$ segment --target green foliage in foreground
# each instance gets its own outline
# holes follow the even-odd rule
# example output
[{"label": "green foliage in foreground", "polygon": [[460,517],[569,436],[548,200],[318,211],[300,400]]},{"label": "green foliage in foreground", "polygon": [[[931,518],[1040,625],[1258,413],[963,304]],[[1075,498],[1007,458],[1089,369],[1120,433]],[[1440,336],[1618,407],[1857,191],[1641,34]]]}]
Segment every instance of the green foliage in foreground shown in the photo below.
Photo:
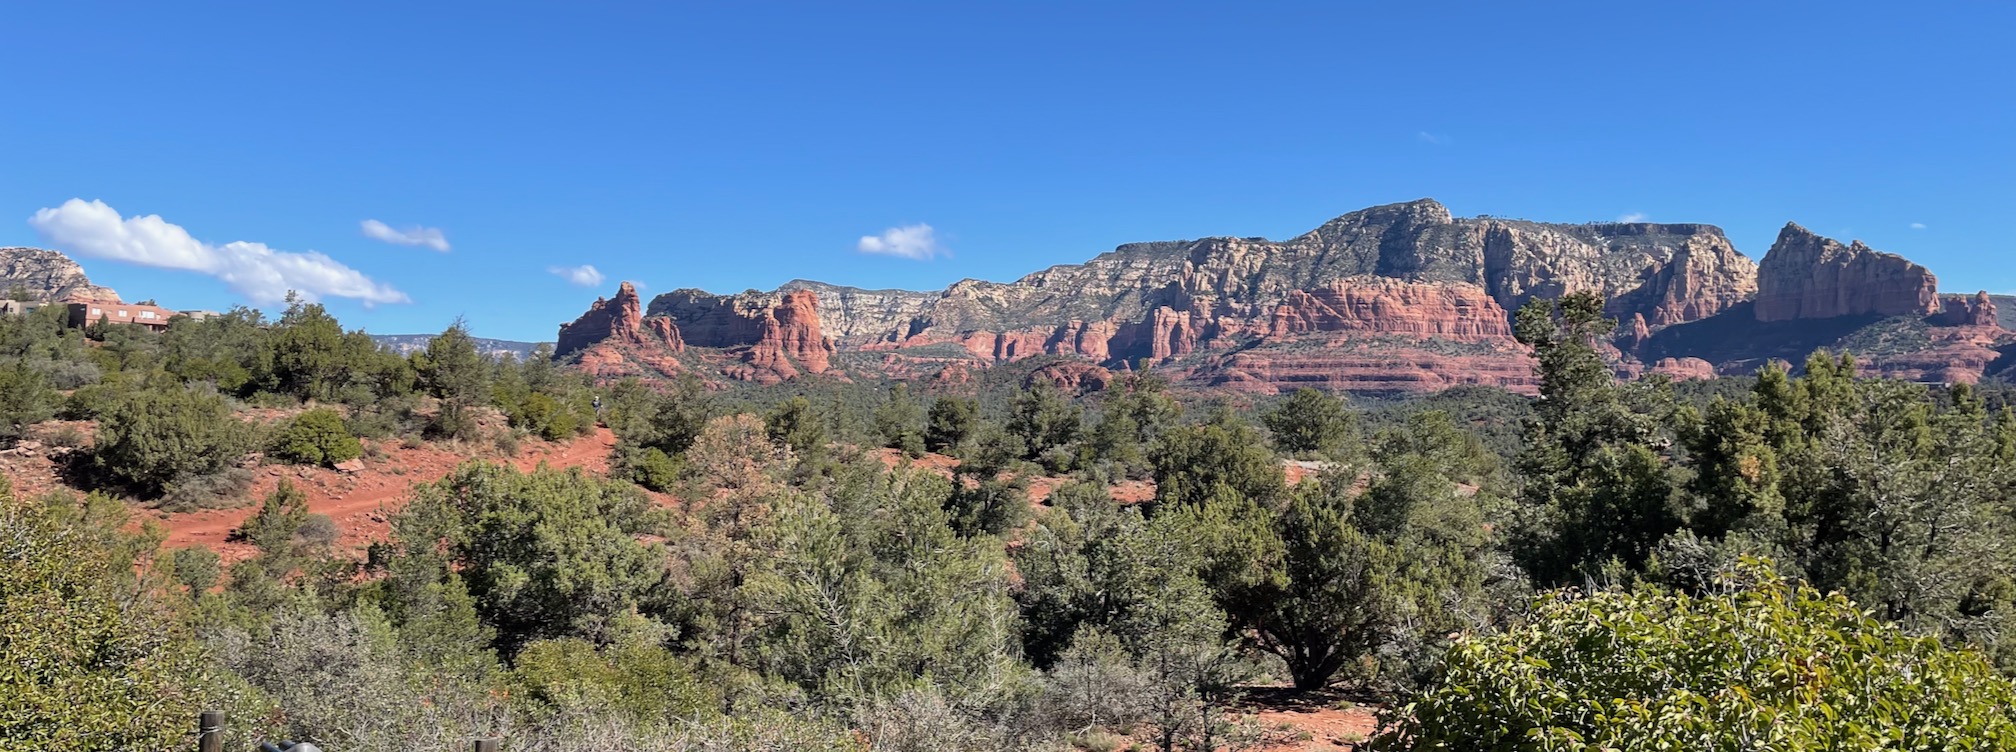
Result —
[{"label": "green foliage in foreground", "polygon": [[1864,613],[1848,599],[1785,583],[1768,574],[1756,574],[1762,584],[1703,597],[1648,587],[1632,592],[1558,592],[1541,600],[1531,621],[1504,633],[1461,641],[1448,651],[1439,684],[1396,712],[1398,726],[1374,743],[1377,750],[1911,750],[2004,750],[2016,745],[2016,689],[1976,653],[1945,648],[1936,639],[1910,636]]},{"label": "green foliage in foreground", "polygon": [[120,502],[95,494],[79,502],[61,496],[40,500],[15,500],[4,478],[0,478],[0,750],[77,751],[192,748],[187,732],[197,711],[231,699],[190,635],[149,599],[134,597],[146,584],[136,581],[135,562],[153,542],[124,532],[127,515]]}]

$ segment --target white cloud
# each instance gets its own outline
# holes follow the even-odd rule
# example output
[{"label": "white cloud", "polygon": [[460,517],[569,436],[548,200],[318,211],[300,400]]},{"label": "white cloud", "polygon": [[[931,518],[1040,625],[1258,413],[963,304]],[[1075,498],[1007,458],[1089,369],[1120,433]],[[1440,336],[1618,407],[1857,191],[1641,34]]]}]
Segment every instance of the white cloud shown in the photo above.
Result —
[{"label": "white cloud", "polygon": [[1913,222],[1909,224],[1909,228],[1915,230],[1923,230],[1928,228],[1926,224],[1918,222]]},{"label": "white cloud", "polygon": [[74,198],[55,208],[41,208],[27,222],[52,245],[75,254],[159,268],[195,271],[221,280],[257,305],[281,303],[291,289],[310,302],[325,298],[352,298],[369,306],[381,303],[410,303],[408,295],[318,252],[283,252],[255,242],[239,241],[218,245],[197,241],[185,229],[154,215],[125,218],[102,201],[87,202]]},{"label": "white cloud", "polygon": [[1647,221],[1649,219],[1648,215],[1642,212],[1630,212],[1619,216],[1616,222],[1625,223],[1639,223]]},{"label": "white cloud", "polygon": [[1444,135],[1432,133],[1424,130],[1417,132],[1417,139],[1425,143],[1438,145],[1447,143],[1450,140]]},{"label": "white cloud", "polygon": [[558,266],[548,268],[548,272],[560,277],[577,286],[590,287],[600,285],[605,279],[604,275],[593,266],[585,265],[566,267]]},{"label": "white cloud", "polygon": [[439,252],[447,252],[451,249],[443,231],[438,228],[414,226],[403,229],[396,229],[376,219],[366,219],[361,224],[362,232],[366,237],[388,243],[399,245],[426,247]]},{"label": "white cloud", "polygon": [[928,224],[918,224],[888,228],[879,235],[862,236],[856,245],[859,252],[901,257],[916,260],[928,260],[940,254],[950,254],[936,238],[934,229]]}]

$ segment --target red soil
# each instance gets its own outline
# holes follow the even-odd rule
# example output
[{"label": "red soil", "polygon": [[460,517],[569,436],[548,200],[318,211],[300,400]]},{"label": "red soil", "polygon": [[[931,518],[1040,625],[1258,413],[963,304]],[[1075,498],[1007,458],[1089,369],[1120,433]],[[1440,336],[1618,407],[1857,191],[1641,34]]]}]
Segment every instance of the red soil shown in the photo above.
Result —
[{"label": "red soil", "polygon": [[[366,460],[365,470],[352,474],[320,467],[272,466],[260,468],[249,495],[254,500],[266,497],[285,479],[307,495],[309,512],[332,517],[341,532],[336,548],[358,553],[389,532],[389,515],[407,502],[413,485],[437,481],[463,462],[473,459],[499,459],[460,453],[432,444],[409,448],[395,443],[379,443],[380,457]],[[207,546],[231,560],[249,557],[253,552],[249,544],[227,541],[228,535],[256,511],[256,503],[243,508],[174,514],[156,511],[150,514],[169,532],[165,547]],[[592,474],[606,474],[615,436],[606,428],[598,427],[594,434],[559,443],[531,440],[508,462],[519,470],[531,470],[543,464],[555,468],[579,467]]]},{"label": "red soil", "polygon": [[1244,710],[1252,713],[1255,719],[1270,730],[1266,737],[1273,742],[1257,748],[1263,752],[1338,752],[1355,749],[1378,730],[1377,706],[1355,704],[1332,692],[1316,692],[1304,693],[1270,689],[1257,691]]}]

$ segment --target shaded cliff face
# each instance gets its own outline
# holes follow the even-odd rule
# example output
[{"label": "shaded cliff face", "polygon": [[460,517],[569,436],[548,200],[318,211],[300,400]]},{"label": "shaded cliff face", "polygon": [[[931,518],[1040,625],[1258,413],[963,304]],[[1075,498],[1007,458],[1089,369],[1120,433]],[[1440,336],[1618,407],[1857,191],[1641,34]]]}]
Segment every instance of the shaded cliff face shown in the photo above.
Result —
[{"label": "shaded cliff face", "polygon": [[56,301],[72,299],[84,300],[118,301],[117,293],[108,288],[92,284],[78,264],[60,252],[26,247],[0,247],[0,296],[18,290],[37,300]]},{"label": "shaded cliff face", "polygon": [[1755,312],[1757,321],[1765,322],[1867,315],[1885,316],[1937,314],[1941,311],[1934,276],[1925,268],[1896,255],[1876,251],[1858,241],[1846,246],[1794,224],[1786,225],[1760,265]]}]

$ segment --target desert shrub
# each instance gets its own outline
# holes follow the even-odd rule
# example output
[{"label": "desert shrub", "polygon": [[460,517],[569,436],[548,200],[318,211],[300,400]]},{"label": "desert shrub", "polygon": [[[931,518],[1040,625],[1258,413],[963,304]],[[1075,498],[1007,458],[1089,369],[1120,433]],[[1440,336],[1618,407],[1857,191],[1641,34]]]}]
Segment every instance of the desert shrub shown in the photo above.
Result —
[{"label": "desert shrub", "polygon": [[426,434],[433,437],[445,439],[468,439],[476,437],[480,428],[472,407],[463,403],[443,401],[438,411],[429,421],[425,430]]},{"label": "desert shrub", "polygon": [[545,393],[533,392],[511,407],[508,413],[510,425],[530,431],[549,441],[558,441],[566,439],[576,433],[582,425],[582,418],[566,404]]},{"label": "desert shrub", "polygon": [[962,535],[1002,535],[1022,525],[1029,517],[1029,496],[1026,484],[985,479],[973,487],[957,486],[945,502],[945,507],[951,526]]},{"label": "desert shrub", "polygon": [[175,583],[184,587],[193,595],[200,595],[216,585],[222,573],[221,557],[209,548],[198,545],[173,550],[168,557],[170,572]]},{"label": "desert shrub", "polygon": [[352,411],[346,422],[352,434],[361,438],[383,439],[414,434],[422,430],[426,422],[417,412],[414,398],[407,396],[397,396],[379,400],[371,404]]},{"label": "desert shrub", "polygon": [[516,456],[522,448],[522,442],[524,434],[522,430],[507,429],[498,432],[493,439],[493,443],[499,455],[507,458]]},{"label": "desert shrub", "polygon": [[308,514],[302,521],[296,533],[296,537],[306,544],[317,546],[331,546],[340,538],[341,531],[330,516],[322,514]]},{"label": "desert shrub", "polygon": [[96,420],[118,403],[126,391],[118,384],[101,382],[76,389],[64,399],[58,413],[58,417],[70,420]]},{"label": "desert shrub", "polygon": [[249,431],[234,417],[222,397],[176,388],[156,388],[134,392],[103,415],[95,455],[97,466],[109,478],[147,496],[158,496],[171,482],[218,473],[247,451]]},{"label": "desert shrub", "polygon": [[189,635],[139,580],[137,562],[152,546],[130,531],[125,505],[96,493],[81,501],[64,493],[34,501],[14,499],[4,477],[0,480],[0,574],[0,620],[5,622],[5,638],[0,640],[0,749],[75,752],[112,749],[180,750],[192,747],[187,731],[198,710],[223,705],[236,717],[255,718],[259,713],[219,693],[212,669]]},{"label": "desert shrub", "polygon": [[1378,750],[1843,749],[1872,750],[1989,750],[2016,746],[2016,689],[1976,652],[1946,648],[1934,639],[1913,637],[1868,615],[1844,597],[1787,584],[1760,567],[1745,575],[1758,584],[1699,597],[1647,586],[1632,592],[1558,592],[1542,599],[1529,623],[1496,635],[1463,639],[1450,650],[1438,684],[1394,713],[1392,729],[1372,743]]},{"label": "desert shrub", "polygon": [[902,450],[907,456],[920,457],[926,451],[925,430],[925,411],[910,394],[906,385],[898,383],[891,391],[887,400],[873,412],[874,429],[883,446]]},{"label": "desert shrub", "polygon": [[0,368],[0,442],[11,442],[21,436],[28,426],[48,419],[55,414],[59,396],[41,372],[16,362],[12,367]]},{"label": "desert shrub", "polygon": [[1303,455],[1333,453],[1341,450],[1354,438],[1356,418],[1343,399],[1309,388],[1302,388],[1261,416],[1278,449],[1286,454]]},{"label": "desert shrub", "polygon": [[682,463],[655,447],[636,448],[627,444],[618,448],[614,464],[619,474],[652,491],[669,492],[676,485],[683,471]]},{"label": "desert shrub", "polygon": [[185,512],[206,509],[240,508],[249,501],[247,494],[253,479],[253,472],[247,468],[230,467],[211,473],[178,477],[164,488],[163,495],[155,504],[158,508],[171,512]]},{"label": "desert shrub", "polygon": [[72,425],[64,425],[59,427],[49,435],[47,440],[50,445],[61,448],[80,448],[85,446],[90,442],[77,427]]},{"label": "desert shrub", "polygon": [[277,430],[270,446],[269,455],[290,463],[332,466],[362,456],[361,443],[349,431],[341,415],[331,409],[319,408],[306,411],[290,419]]},{"label": "desert shrub", "polygon": [[101,371],[95,364],[85,361],[63,360],[43,360],[34,362],[33,367],[45,375],[53,388],[60,390],[73,390],[97,382],[101,376]]},{"label": "desert shrub", "polygon": [[939,397],[930,407],[924,440],[928,451],[947,452],[964,442],[976,431],[979,421],[979,406],[977,401],[955,397]]}]

